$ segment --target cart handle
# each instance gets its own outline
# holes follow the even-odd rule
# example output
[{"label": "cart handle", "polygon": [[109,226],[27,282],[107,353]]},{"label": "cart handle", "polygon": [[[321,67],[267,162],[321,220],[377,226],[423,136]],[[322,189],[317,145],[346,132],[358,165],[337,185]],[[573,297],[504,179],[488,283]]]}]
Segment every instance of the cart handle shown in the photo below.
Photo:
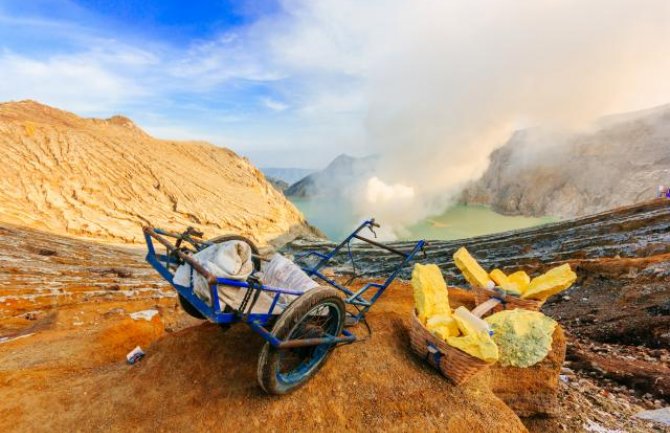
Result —
[{"label": "cart handle", "polygon": [[400,256],[407,258],[411,255],[388,245],[380,243],[371,239],[362,236],[357,234],[356,233],[353,237],[362,241],[366,242],[375,246],[379,248],[383,249]]}]

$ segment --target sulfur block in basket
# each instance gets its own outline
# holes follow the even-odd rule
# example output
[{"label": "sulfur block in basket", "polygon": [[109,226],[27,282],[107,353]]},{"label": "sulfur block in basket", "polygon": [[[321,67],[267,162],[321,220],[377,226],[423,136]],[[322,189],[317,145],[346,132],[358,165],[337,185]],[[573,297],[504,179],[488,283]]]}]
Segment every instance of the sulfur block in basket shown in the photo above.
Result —
[{"label": "sulfur block in basket", "polygon": [[490,327],[488,323],[480,318],[474,315],[463,306],[459,306],[454,312],[453,316],[457,323],[459,329],[463,335],[469,335],[476,334],[483,332],[488,334],[490,330]]},{"label": "sulfur block in basket", "polygon": [[511,281],[505,273],[499,269],[495,269],[489,273],[490,278],[501,288],[507,292],[514,295],[519,296],[521,295],[521,291],[518,288],[516,283]]},{"label": "sulfur block in basket", "polygon": [[518,290],[523,294],[527,289],[531,280],[527,273],[523,271],[517,271],[507,276],[508,281],[516,285]]},{"label": "sulfur block in basket", "polygon": [[437,315],[429,318],[426,323],[426,328],[433,334],[445,341],[449,337],[454,336],[458,336],[460,332],[456,320],[450,315]]},{"label": "sulfur block in basket", "polygon": [[489,363],[498,359],[498,349],[491,337],[489,332],[490,328],[487,322],[475,316],[463,306],[459,306],[454,312],[453,317],[458,326],[461,336],[452,336],[444,339],[449,345],[459,349],[468,354]]},{"label": "sulfur block in basket", "polygon": [[473,334],[454,337],[448,337],[446,340],[447,344],[460,350],[472,356],[482,360],[488,363],[492,363],[498,360],[499,354],[497,346],[488,333],[484,332],[479,332]]},{"label": "sulfur block in basket", "polygon": [[464,278],[473,286],[487,288],[494,284],[490,279],[488,274],[470,254],[465,247],[461,247],[453,255],[454,262],[459,269],[463,274]]},{"label": "sulfur block in basket", "polygon": [[577,276],[571,269],[569,264],[566,264],[556,267],[537,277],[532,279],[527,290],[522,294],[522,299],[534,299],[543,300],[568,288],[575,282]]},{"label": "sulfur block in basket", "polygon": [[411,282],[413,287],[414,298],[419,320],[425,325],[428,318],[435,316],[451,316],[451,312],[448,297],[447,285],[438,266],[433,264],[426,265],[416,264],[413,269]]}]

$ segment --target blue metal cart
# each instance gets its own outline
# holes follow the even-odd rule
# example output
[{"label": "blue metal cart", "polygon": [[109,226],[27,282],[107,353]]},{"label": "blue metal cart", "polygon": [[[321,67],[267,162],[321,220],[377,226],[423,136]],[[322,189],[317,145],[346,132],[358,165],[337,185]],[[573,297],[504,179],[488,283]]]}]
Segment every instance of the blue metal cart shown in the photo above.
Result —
[{"label": "blue metal cart", "polygon": [[[248,243],[252,250],[255,271],[260,271],[261,256],[253,242],[239,235],[223,236],[205,241],[200,233],[190,227],[182,233],[175,233],[148,226],[143,228],[148,251],[146,261],[176,289],[181,306],[190,315],[216,323],[225,329],[236,322],[244,322],[266,341],[258,359],[258,382],[267,393],[285,394],[304,384],[320,369],[335,347],[354,342],[357,336],[344,328],[364,320],[366,313],[404,268],[426,244],[424,240],[418,241],[412,250],[405,252],[363,236],[359,233],[367,228],[373,232],[379,225],[372,219],[364,222],[329,253],[309,252],[301,256],[299,260],[316,259],[316,264],[303,266],[303,270],[311,277],[326,284],[303,292],[265,285],[252,274],[246,281],[219,278],[211,274],[196,261],[192,255],[214,244],[231,240],[240,240]],[[323,273],[324,267],[345,247],[355,270],[354,258],[351,252],[351,242],[355,240],[366,242],[400,257],[400,261],[383,283],[369,282],[355,292]],[[185,263],[205,277],[210,287],[211,305],[195,295],[192,280],[190,286],[175,284],[173,280],[175,269]],[[247,289],[240,305],[220,307],[218,285]],[[274,299],[267,313],[251,313],[262,291]],[[280,313],[277,304],[281,295],[295,295],[295,299]],[[156,251],[154,240],[166,248],[164,255]],[[347,311],[346,306],[351,306],[353,311]],[[166,238],[176,239],[174,244]]]}]

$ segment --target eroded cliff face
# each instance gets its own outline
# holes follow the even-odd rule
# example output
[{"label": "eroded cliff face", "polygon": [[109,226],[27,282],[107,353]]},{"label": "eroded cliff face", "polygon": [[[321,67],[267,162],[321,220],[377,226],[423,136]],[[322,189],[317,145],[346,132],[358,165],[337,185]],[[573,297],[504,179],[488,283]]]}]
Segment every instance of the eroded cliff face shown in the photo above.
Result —
[{"label": "eroded cliff face", "polygon": [[291,232],[309,231],[303,216],[284,196],[268,183],[262,173],[247,160],[226,149],[202,142],[180,142],[156,139],[148,135],[127,118],[118,115],[108,119],[88,119],[31,101],[0,104],[0,156],[3,162],[3,173],[0,177],[0,221],[43,230],[99,240],[125,243],[141,241],[141,225],[147,223],[169,229],[180,230],[189,225],[204,231],[207,237],[232,232],[248,236],[262,244]]},{"label": "eroded cliff face", "polygon": [[464,203],[491,205],[494,210],[505,214],[541,216],[546,215],[565,217],[581,216],[639,202],[654,197],[659,184],[670,185],[670,104],[653,109],[601,119],[591,131],[579,133],[562,133],[537,130],[526,130],[516,133],[504,146],[492,153],[490,165],[483,177],[468,187],[461,196]]}]

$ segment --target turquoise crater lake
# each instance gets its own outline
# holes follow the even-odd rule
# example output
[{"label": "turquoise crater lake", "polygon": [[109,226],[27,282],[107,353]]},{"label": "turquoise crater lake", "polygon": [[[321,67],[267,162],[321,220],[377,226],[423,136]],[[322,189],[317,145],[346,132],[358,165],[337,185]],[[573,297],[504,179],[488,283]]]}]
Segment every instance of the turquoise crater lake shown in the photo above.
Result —
[{"label": "turquoise crater lake", "polygon": [[[476,206],[456,205],[448,209],[440,215],[429,217],[415,225],[408,227],[409,234],[403,238],[408,240],[417,239],[453,240],[506,231],[531,227],[557,221],[555,217],[540,217],[508,216],[499,214],[484,206]],[[332,240],[342,239],[352,231],[361,220],[355,217],[342,202],[323,198],[306,199],[291,197],[290,199],[303,213],[309,222],[321,230]],[[383,220],[378,221],[383,224]]]}]

